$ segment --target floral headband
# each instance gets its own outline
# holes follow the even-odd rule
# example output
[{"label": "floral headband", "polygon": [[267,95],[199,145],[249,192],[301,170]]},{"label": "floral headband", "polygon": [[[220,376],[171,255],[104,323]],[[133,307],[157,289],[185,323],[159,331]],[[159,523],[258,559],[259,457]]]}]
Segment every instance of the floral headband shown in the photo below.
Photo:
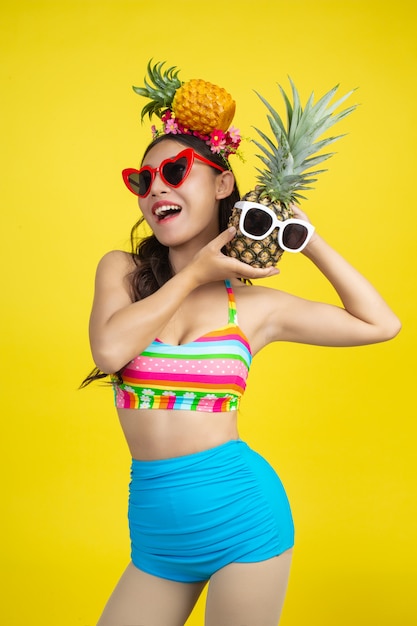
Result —
[{"label": "floral headband", "polygon": [[219,154],[226,159],[232,154],[237,154],[241,139],[240,133],[238,129],[230,125],[235,113],[235,103],[231,95],[224,89],[201,79],[192,79],[183,84],[178,78],[179,69],[173,67],[163,70],[164,62],[156,63],[152,68],[150,60],[147,66],[148,78],[144,80],[145,87],[133,87],[134,91],[139,95],[147,97],[151,100],[142,110],[141,119],[148,115],[150,120],[154,114],[162,120],[162,128],[158,130],[154,124],[152,130],[153,138],[166,134],[186,134],[195,136],[206,142],[213,153]]}]

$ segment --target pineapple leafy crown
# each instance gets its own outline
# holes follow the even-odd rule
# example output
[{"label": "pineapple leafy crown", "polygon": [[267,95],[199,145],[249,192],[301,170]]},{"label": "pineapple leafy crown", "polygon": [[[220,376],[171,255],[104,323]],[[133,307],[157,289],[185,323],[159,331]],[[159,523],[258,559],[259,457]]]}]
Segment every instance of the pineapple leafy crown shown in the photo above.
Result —
[{"label": "pineapple leafy crown", "polygon": [[257,178],[259,182],[260,197],[268,198],[273,202],[280,202],[286,206],[305,197],[299,192],[312,189],[311,184],[317,181],[315,176],[326,171],[326,169],[310,171],[320,163],[330,158],[334,153],[316,154],[345,135],[339,135],[318,140],[328,129],[354,111],[357,105],[353,105],[338,112],[336,110],[355,90],[350,91],[332,104],[331,101],[340,85],[334,87],[314,103],[314,93],[311,94],[304,108],[302,107],[298,90],[289,76],[292,93],[292,102],[282,86],[278,85],[285,104],[287,120],[286,125],[277,111],[259,93],[255,92],[269,111],[267,117],[275,141],[271,140],[264,132],[255,128],[264,143],[252,140],[262,153],[256,155],[264,165],[264,169],[256,168],[259,174]]},{"label": "pineapple leafy crown", "polygon": [[[227,161],[230,154],[236,154],[242,158],[239,149],[241,138],[239,130],[233,126],[229,126],[228,120],[233,118],[234,112],[234,102],[229,94],[225,90],[205,81],[197,80],[188,82],[200,83],[195,91],[194,100],[189,95],[181,100],[179,97],[182,86],[186,87],[187,83],[182,82],[178,77],[180,70],[175,66],[164,68],[166,61],[158,62],[152,65],[152,58],[147,64],[147,75],[144,79],[144,87],[132,86],[135,93],[150,100],[143,108],[141,112],[141,122],[147,115],[150,121],[154,115],[162,121],[162,127],[157,129],[155,125],[151,127],[153,139],[159,136],[169,134],[175,135],[180,134],[194,135],[209,145],[212,152],[219,154]],[[209,89],[214,90],[214,94],[224,93],[230,110],[225,127],[221,124],[216,128],[218,110],[211,113],[210,109],[214,109],[214,103],[219,108],[218,98],[206,94]],[[202,110],[206,110],[211,118],[205,125],[193,124],[193,120],[199,120]],[[220,105],[220,113],[224,112]]]},{"label": "pineapple leafy crown", "polygon": [[179,80],[178,75],[180,71],[175,65],[163,70],[164,62],[155,63],[152,67],[152,59],[148,62],[147,69],[148,76],[144,78],[144,87],[132,86],[134,92],[151,100],[142,108],[141,117],[142,121],[148,114],[150,121],[153,115],[161,118],[166,109],[171,109],[173,100],[176,92],[183,83]]}]

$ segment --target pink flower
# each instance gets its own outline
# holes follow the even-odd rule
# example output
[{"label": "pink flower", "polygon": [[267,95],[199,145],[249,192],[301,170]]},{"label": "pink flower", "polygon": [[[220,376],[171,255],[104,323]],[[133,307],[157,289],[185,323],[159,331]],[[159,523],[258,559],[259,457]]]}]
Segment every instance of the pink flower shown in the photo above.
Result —
[{"label": "pink flower", "polygon": [[232,143],[236,144],[235,143],[239,144],[241,139],[240,130],[233,126],[231,126],[228,131],[228,133],[232,142]]},{"label": "pink flower", "polygon": [[226,141],[225,139],[215,144],[213,144],[210,140],[206,142],[209,145],[212,152],[218,154],[222,152],[226,147]]},{"label": "pink flower", "polygon": [[224,132],[220,130],[215,130],[210,133],[211,134],[206,144],[210,145],[211,151],[218,154],[225,148],[227,143],[226,136]]},{"label": "pink flower", "polygon": [[180,132],[178,128],[178,124],[176,123],[175,118],[170,118],[172,119],[167,119],[165,123],[165,129],[164,129],[166,134],[177,134]]},{"label": "pink flower", "polygon": [[217,146],[225,142],[226,140],[226,136],[224,132],[220,130],[213,130],[210,134],[210,142],[213,146]]}]

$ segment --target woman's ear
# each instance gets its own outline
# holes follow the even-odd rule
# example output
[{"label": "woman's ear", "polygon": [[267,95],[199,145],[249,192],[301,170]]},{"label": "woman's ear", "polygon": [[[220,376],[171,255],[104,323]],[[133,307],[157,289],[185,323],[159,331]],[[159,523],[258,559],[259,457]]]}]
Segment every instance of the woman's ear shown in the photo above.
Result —
[{"label": "woman's ear", "polygon": [[232,172],[227,170],[219,174],[216,178],[216,199],[222,199],[230,196],[234,188],[235,184],[235,180],[234,176]]}]

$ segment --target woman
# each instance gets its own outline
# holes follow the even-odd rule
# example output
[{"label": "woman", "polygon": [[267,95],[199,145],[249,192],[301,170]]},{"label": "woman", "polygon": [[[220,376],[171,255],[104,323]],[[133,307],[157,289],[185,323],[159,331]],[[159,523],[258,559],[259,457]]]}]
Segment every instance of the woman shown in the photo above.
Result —
[{"label": "woman", "polygon": [[[221,253],[236,231],[227,227],[230,213],[239,196],[232,171],[201,139],[187,135],[166,135],[155,139],[144,154],[142,180],[137,179],[140,211],[154,233],[133,256],[117,250],[109,253],[99,262],[90,329],[92,354],[98,369],[113,376],[119,419],[133,459],[129,506],[132,559],[104,609],[98,626],[183,626],[208,580],[205,626],[277,626],[287,586],[293,543],[293,528],[290,510],[282,484],[270,466],[238,438],[237,411],[252,356],[273,341],[290,341],[327,346],[353,346],[389,340],[399,332],[400,322],[374,288],[315,232],[302,253],[315,264],[339,294],[343,307],[308,301],[271,288],[251,285],[248,281],[277,274],[276,268],[257,269]],[[295,217],[308,221],[299,208],[294,207]],[[134,192],[135,178],[125,180]],[[169,169],[181,163],[182,173]]]}]

